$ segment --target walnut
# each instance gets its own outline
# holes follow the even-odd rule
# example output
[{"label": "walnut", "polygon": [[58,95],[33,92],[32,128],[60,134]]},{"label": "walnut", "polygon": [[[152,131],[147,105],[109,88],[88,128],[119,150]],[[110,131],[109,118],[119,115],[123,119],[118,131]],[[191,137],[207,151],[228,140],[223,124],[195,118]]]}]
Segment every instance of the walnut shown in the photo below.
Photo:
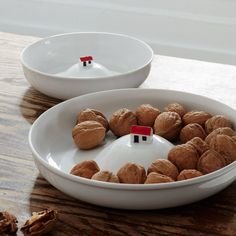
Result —
[{"label": "walnut", "polygon": [[99,167],[95,161],[93,160],[88,160],[81,162],[76,165],[71,169],[70,174],[71,174],[82,177],[86,178],[91,179],[94,174],[100,171]]},{"label": "walnut", "polygon": [[109,129],[109,124],[105,116],[99,111],[92,109],[86,108],[88,109],[83,110],[79,113],[77,122],[80,123],[86,121],[96,121],[103,125],[107,132]]},{"label": "walnut", "polygon": [[211,114],[208,113],[204,111],[189,111],[191,112],[187,112],[182,118],[185,125],[192,123],[198,123],[198,124],[203,126],[208,119],[211,118]]},{"label": "walnut", "polygon": [[118,172],[117,171],[117,176],[118,176],[121,183],[134,184],[142,184],[145,182],[146,178],[146,173],[144,168],[140,165],[133,163],[128,163],[126,164],[120,168]]},{"label": "walnut", "polygon": [[155,134],[159,135],[169,140],[173,140],[177,138],[181,129],[182,125],[181,117],[180,117],[178,113],[174,112],[162,112],[156,119],[154,125]]},{"label": "walnut", "polygon": [[198,137],[196,137],[187,142],[187,144],[191,145],[196,149],[199,154],[200,157],[205,151],[209,150],[209,145],[204,141],[200,138]]},{"label": "walnut", "polygon": [[2,212],[0,212],[0,235],[12,235],[17,232],[18,229],[17,224],[18,222],[15,216],[11,214],[6,211]]},{"label": "walnut", "polygon": [[137,121],[139,125],[148,126],[152,127],[154,123],[157,116],[161,113],[159,109],[157,108],[155,108],[149,104],[142,104],[144,105],[141,105],[137,108],[136,113]]},{"label": "walnut", "polygon": [[130,133],[131,126],[133,125],[137,125],[137,119],[135,113],[125,108],[122,108],[113,113],[111,118],[109,122],[109,125],[112,132],[118,137],[126,135]]},{"label": "walnut", "polygon": [[183,145],[178,145],[174,147],[169,151],[168,156],[168,160],[172,162],[179,170],[180,171],[184,169],[195,169],[196,167],[199,156],[198,153],[195,148],[188,144],[181,144]]},{"label": "walnut", "polygon": [[112,172],[108,171],[100,171],[96,173],[92,176],[91,180],[92,179],[94,180],[106,182],[119,183],[119,179],[118,176],[113,174]]},{"label": "walnut", "polygon": [[211,139],[217,135],[219,134],[223,134],[231,137],[232,136],[236,135],[236,132],[230,128],[228,127],[221,127],[219,128],[218,128],[214,130],[209,134],[208,135],[205,139],[205,143],[206,141],[209,145]]},{"label": "walnut", "polygon": [[21,228],[21,230],[25,236],[39,236],[44,235],[53,229],[53,228],[57,222],[58,218],[58,212],[55,210],[43,210],[45,211],[37,212],[33,212],[33,214],[31,218],[25,222],[25,223]]},{"label": "walnut", "polygon": [[178,103],[170,103],[172,104],[168,104],[164,109],[164,111],[169,112],[175,112],[179,114],[181,118],[182,117],[186,114],[186,111],[184,107]]},{"label": "walnut", "polygon": [[85,121],[78,124],[73,128],[72,133],[73,138],[76,145],[81,149],[91,149],[101,144],[103,141],[105,137],[105,133],[106,131],[104,127],[99,123],[95,121]]},{"label": "walnut", "polygon": [[178,170],[175,165],[170,162],[169,160],[163,159],[158,159],[152,163],[148,169],[148,174],[152,172],[154,172],[171,177],[174,180],[176,180],[177,177],[179,173],[178,174]]},{"label": "walnut", "polygon": [[149,173],[145,182],[145,184],[150,184],[161,183],[174,182],[174,180],[168,176],[160,174],[155,172],[150,172],[152,173]]},{"label": "walnut", "polygon": [[224,167],[226,164],[225,159],[217,152],[213,150],[208,150],[199,158],[197,166],[197,170],[198,170],[204,174],[207,174],[217,170]]},{"label": "walnut", "polygon": [[232,136],[233,141],[235,141],[236,143],[236,136]]},{"label": "walnut", "polygon": [[191,123],[187,125],[180,131],[180,138],[181,142],[185,143],[190,140],[194,138],[194,137],[198,137],[204,140],[206,136],[205,130],[202,127],[202,126],[196,123]]},{"label": "walnut", "polygon": [[221,127],[227,127],[232,128],[232,124],[230,120],[224,116],[222,115],[216,115],[212,117],[206,121],[205,126],[206,131],[208,134],[212,132],[214,130]]},{"label": "walnut", "polygon": [[203,175],[200,171],[193,169],[184,169],[186,170],[182,170],[178,176],[177,179],[177,181],[185,180],[201,176]]},{"label": "walnut", "polygon": [[210,140],[210,145],[209,143],[210,148],[215,150],[216,151],[224,157],[226,161],[226,164],[230,164],[232,162],[236,160],[236,144],[234,140],[230,137],[226,135],[220,134],[219,134],[215,136]]}]

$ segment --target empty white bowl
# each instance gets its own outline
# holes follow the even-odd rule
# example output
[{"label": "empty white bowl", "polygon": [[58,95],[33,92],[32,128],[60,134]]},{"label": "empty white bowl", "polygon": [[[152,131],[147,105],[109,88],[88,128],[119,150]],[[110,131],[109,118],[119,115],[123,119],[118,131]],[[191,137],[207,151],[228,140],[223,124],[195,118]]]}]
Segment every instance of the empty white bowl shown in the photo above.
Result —
[{"label": "empty white bowl", "polygon": [[[91,32],[89,33],[74,33],[58,35],[40,40],[24,49],[21,54],[21,61],[24,73],[26,78],[33,87],[41,92],[50,96],[62,99],[68,99],[83,94],[98,91],[120,88],[134,88],[139,86],[147,77],[150,71],[151,63],[153,56],[153,51],[147,44],[142,41],[129,36],[119,34]],[[93,59],[88,59],[89,56]]]},{"label": "empty white bowl", "polygon": [[[102,168],[110,168],[114,171],[126,161],[136,161],[147,167],[153,160],[153,145],[148,152],[142,149],[143,146],[138,146],[134,152],[130,152],[129,148],[124,146],[128,143],[126,136],[118,140],[109,132],[104,145],[88,151],[79,150],[75,145],[72,138],[72,129],[76,122],[78,113],[81,109],[92,108],[102,111],[109,118],[114,111],[120,108],[125,107],[134,111],[139,105],[149,103],[163,110],[168,103],[174,102],[178,102],[184,105],[187,110],[197,109],[206,111],[212,114],[225,114],[236,126],[236,111],[224,104],[202,96],[177,91],[150,89],[121,89],[123,90],[104,91],[77,97],[59,104],[53,107],[41,115],[34,123],[31,128],[29,135],[29,142],[37,166],[41,173],[51,184],[65,193],[71,196],[90,203],[108,207],[127,209],[154,209],[178,206],[194,202],[210,196],[222,190],[234,181],[236,177],[236,161],[225,167],[212,173],[192,179],[170,183],[152,184],[119,184],[95,181],[68,174],[74,165],[85,160],[96,160]],[[156,158],[167,158],[167,152],[172,145],[159,138],[157,142]],[[163,146],[157,146],[163,141]],[[113,147],[114,142],[118,145]]]}]

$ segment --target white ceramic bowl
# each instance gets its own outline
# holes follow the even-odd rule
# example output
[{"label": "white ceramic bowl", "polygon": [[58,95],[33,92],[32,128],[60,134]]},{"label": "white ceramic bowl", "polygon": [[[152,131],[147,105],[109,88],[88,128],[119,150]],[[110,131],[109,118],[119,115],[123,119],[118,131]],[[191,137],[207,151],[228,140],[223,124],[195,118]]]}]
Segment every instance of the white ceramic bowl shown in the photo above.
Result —
[{"label": "white ceramic bowl", "polygon": [[[50,96],[62,99],[66,99],[87,93],[105,90],[123,88],[134,88],[139,86],[147,77],[150,71],[151,63],[153,56],[153,51],[147,44],[140,40],[129,36],[119,34],[91,32],[89,33],[74,33],[58,35],[40,40],[24,49],[21,54],[21,61],[24,73],[26,78],[33,87],[41,92]],[[93,60],[91,64],[84,65],[79,59],[86,56],[92,56]]]},{"label": "white ceramic bowl", "polygon": [[[205,97],[176,91],[151,89],[124,89],[122,90],[104,91],[77,97],[59,104],[50,109],[41,115],[34,123],[29,134],[29,142],[37,165],[41,173],[51,184],[65,193],[71,196],[87,202],[107,207],[127,209],[154,209],[172,207],[194,202],[210,196],[222,190],[234,181],[236,176],[236,161],[227,166],[215,172],[193,179],[178,182],[146,185],[118,184],[95,181],[75,176],[69,174],[70,169],[76,164],[84,160],[90,159],[94,159],[115,140],[112,135],[108,135],[106,144],[98,148],[87,151],[82,151],[76,148],[71,137],[71,130],[75,124],[77,115],[80,110],[88,107],[97,109],[103,112],[108,117],[117,109],[124,107],[135,110],[138,105],[145,103],[149,103],[162,109],[167,104],[174,101],[181,103],[189,110],[194,109],[198,109],[207,111],[213,114],[225,114],[236,125],[236,111],[233,109],[221,103]],[[128,163],[130,156],[127,156]]]}]

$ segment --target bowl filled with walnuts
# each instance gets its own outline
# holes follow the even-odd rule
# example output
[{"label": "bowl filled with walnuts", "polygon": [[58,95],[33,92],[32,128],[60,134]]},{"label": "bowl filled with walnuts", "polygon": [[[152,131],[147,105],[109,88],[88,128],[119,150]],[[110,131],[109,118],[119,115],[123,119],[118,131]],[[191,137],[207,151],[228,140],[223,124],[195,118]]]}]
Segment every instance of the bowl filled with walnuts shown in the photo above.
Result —
[{"label": "bowl filled with walnuts", "polygon": [[232,183],[236,177],[236,133],[234,129],[236,122],[236,111],[224,104],[206,97],[177,91],[152,89],[120,89],[93,93],[74,98],[55,106],[44,113],[34,122],[29,134],[29,141],[36,164],[42,175],[54,186],[63,192],[78,199],[101,206],[124,209],[157,209],[178,206],[191,203],[208,197],[220,191]]}]

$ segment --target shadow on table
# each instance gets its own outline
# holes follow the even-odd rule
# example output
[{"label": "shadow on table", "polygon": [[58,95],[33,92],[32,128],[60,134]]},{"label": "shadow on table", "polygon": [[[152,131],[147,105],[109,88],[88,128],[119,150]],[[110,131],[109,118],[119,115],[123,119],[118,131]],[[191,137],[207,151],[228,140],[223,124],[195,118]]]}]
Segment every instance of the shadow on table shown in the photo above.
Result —
[{"label": "shadow on table", "polygon": [[83,202],[70,197],[64,194],[49,184],[43,177],[39,175],[33,188],[30,198],[30,204],[31,212],[49,208],[56,209],[59,211],[60,215],[59,223],[55,230],[56,235],[82,235],[168,235],[172,236],[177,235],[234,235],[235,230],[234,215],[236,192],[235,190],[236,184],[233,184],[225,190],[214,196],[196,203],[176,208],[144,211],[119,210],[100,207]]},{"label": "shadow on table", "polygon": [[36,90],[32,87],[30,87],[25,93],[23,96],[19,106],[20,107],[20,111],[23,117],[31,124],[45,111],[52,107],[53,106],[61,102],[63,100],[61,100],[47,96]]}]

